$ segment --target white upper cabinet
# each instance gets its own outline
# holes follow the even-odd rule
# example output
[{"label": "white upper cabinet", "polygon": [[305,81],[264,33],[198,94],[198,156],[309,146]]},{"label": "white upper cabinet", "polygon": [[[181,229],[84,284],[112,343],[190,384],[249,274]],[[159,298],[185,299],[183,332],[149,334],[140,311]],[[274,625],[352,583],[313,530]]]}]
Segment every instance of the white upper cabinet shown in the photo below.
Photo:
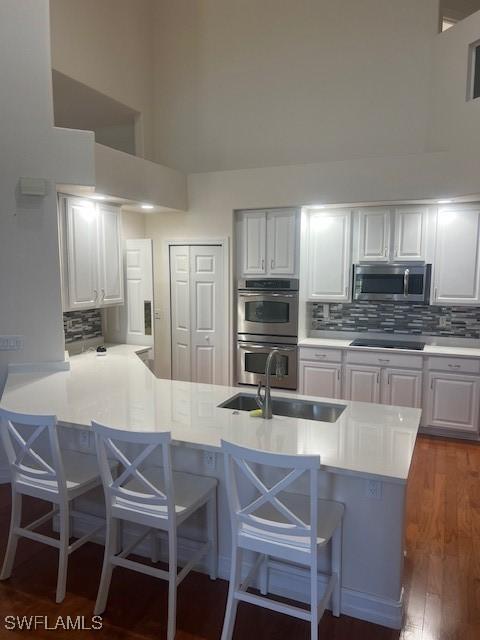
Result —
[{"label": "white upper cabinet", "polygon": [[239,214],[238,235],[239,245],[239,274],[246,277],[256,275],[293,276],[297,275],[298,251],[298,234],[299,218],[295,209],[281,209],[277,210],[246,211]]},{"label": "white upper cabinet", "polygon": [[438,210],[435,257],[434,262],[434,284],[432,300],[433,304],[479,305],[480,301],[480,206],[471,207],[449,205]]},{"label": "white upper cabinet", "polygon": [[121,226],[120,209],[106,205],[100,205],[87,199],[60,196],[60,214],[62,274],[64,305],[64,310],[68,311],[122,304],[124,300],[123,269],[121,242]]},{"label": "white upper cabinet", "polygon": [[308,226],[305,243],[307,252],[305,264],[307,287],[307,298],[312,301],[335,302],[348,302],[351,297],[351,211],[343,209],[310,211],[308,215]]},{"label": "white upper cabinet", "polygon": [[267,247],[268,263],[267,267],[271,275],[294,275],[296,271],[296,264],[297,218],[295,211],[287,210],[280,210],[267,212]]},{"label": "white upper cabinet", "polygon": [[99,287],[99,304],[104,305],[115,305],[122,304],[124,299],[124,292],[121,241],[121,225],[120,210],[116,207],[99,204],[97,208],[98,222],[99,262],[98,279]]},{"label": "white upper cabinet", "polygon": [[358,210],[358,261],[371,263],[380,262],[424,262],[426,258],[428,207],[419,205],[407,205],[391,209],[387,207],[371,207]]},{"label": "white upper cabinet", "polygon": [[265,211],[252,211],[241,214],[241,236],[240,240],[241,244],[241,273],[246,276],[253,275],[261,275],[266,274],[267,257],[266,252],[266,230],[267,224]]},{"label": "white upper cabinet", "polygon": [[390,255],[390,212],[389,208],[373,207],[366,209],[360,209],[359,214],[359,260],[366,262],[388,262]]},{"label": "white upper cabinet", "polygon": [[394,241],[393,258],[401,262],[414,261],[425,261],[426,257],[427,210],[427,207],[421,207],[410,206],[406,207],[397,207],[394,211]]},{"label": "white upper cabinet", "polygon": [[96,307],[98,300],[98,263],[97,259],[98,247],[98,222],[94,202],[74,198],[62,199],[65,207],[65,235],[63,239],[66,257],[64,275],[64,284],[68,300],[63,301],[65,305],[70,310],[86,309]]}]

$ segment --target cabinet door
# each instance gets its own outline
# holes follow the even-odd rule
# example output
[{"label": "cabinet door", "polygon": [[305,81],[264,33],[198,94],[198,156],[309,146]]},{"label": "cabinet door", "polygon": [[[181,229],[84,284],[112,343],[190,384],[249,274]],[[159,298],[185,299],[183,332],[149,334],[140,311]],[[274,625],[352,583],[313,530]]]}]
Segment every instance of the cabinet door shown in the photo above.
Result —
[{"label": "cabinet door", "polygon": [[124,304],[123,266],[121,243],[121,217],[119,208],[106,205],[98,205],[98,257],[99,265],[98,269],[100,297],[100,306]]},{"label": "cabinet door", "polygon": [[380,384],[381,368],[361,365],[346,365],[345,370],[345,398],[348,400],[377,403],[380,402]]},{"label": "cabinet door", "polygon": [[266,274],[266,211],[256,211],[254,212],[245,212],[242,214],[241,229],[241,261],[240,270],[244,276]]},{"label": "cabinet door", "polygon": [[383,370],[382,381],[382,403],[390,405],[417,408],[421,408],[422,374],[420,371],[387,368]]},{"label": "cabinet door", "polygon": [[402,262],[415,261],[425,261],[426,239],[427,207],[403,207],[395,209],[394,258]]},{"label": "cabinet door", "polygon": [[376,207],[371,209],[362,209],[359,213],[359,260],[366,262],[386,262],[389,260],[390,246],[390,209]]},{"label": "cabinet door", "polygon": [[479,405],[480,383],[477,377],[431,372],[428,377],[427,396],[427,414],[425,424],[429,426],[471,432],[478,432],[479,426]]},{"label": "cabinet door", "polygon": [[267,272],[273,275],[295,275],[296,269],[297,222],[296,210],[268,211],[267,218]]},{"label": "cabinet door", "polygon": [[329,302],[345,302],[350,300],[351,296],[351,212],[346,210],[310,212],[307,243],[307,296],[309,300]]},{"label": "cabinet door", "polygon": [[67,270],[66,279],[68,286],[68,306],[70,310],[93,308],[97,306],[99,293],[98,289],[97,258],[97,211],[93,202],[75,198],[68,198],[64,200],[65,206],[66,228],[66,266]]},{"label": "cabinet door", "polygon": [[306,395],[317,396],[328,398],[341,398],[341,364],[329,364],[327,363],[321,364],[305,361],[301,361],[299,365],[299,388],[301,393]]},{"label": "cabinet door", "polygon": [[456,208],[452,206],[440,208],[438,212],[436,245],[434,267],[434,285],[433,302],[438,304],[477,305],[480,301],[480,208],[474,209]]}]

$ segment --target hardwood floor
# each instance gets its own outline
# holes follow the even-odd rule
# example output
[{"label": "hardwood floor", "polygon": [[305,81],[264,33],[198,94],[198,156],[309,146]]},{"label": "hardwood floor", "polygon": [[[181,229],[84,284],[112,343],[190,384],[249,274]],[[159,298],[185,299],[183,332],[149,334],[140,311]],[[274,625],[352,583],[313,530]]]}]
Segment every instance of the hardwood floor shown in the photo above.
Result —
[{"label": "hardwood floor", "polygon": [[[344,616],[336,620],[327,611],[320,625],[320,637],[326,640],[478,640],[480,636],[480,445],[420,436],[415,449],[407,497],[405,623],[401,633]],[[0,638],[7,638],[22,633],[4,630],[4,617],[10,615],[26,616],[35,615],[48,616],[50,626],[60,617],[84,615],[90,621],[100,575],[102,550],[98,545],[87,544],[71,556],[66,600],[60,606],[54,603],[57,561],[56,551],[31,541],[20,541],[13,578],[0,584]],[[165,583],[144,575],[116,568],[102,631],[45,631],[37,628],[34,637],[51,639],[103,637],[112,640],[157,640],[166,636],[167,589]],[[219,579],[213,583],[203,574],[193,573],[179,587],[177,626],[177,640],[216,640],[220,637],[228,583]],[[239,609],[234,639],[308,640],[308,623],[241,603]],[[0,545],[2,558],[7,538],[10,507],[9,485],[0,486]],[[44,504],[26,498],[26,512],[31,519],[44,510]]]}]

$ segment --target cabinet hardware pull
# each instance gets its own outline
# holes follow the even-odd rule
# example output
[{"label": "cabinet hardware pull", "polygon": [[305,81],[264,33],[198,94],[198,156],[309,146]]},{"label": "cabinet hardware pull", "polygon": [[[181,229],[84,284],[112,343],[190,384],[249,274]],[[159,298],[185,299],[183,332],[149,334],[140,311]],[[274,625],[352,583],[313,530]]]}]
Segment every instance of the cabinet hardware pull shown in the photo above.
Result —
[{"label": "cabinet hardware pull", "polygon": [[339,367],[337,370],[337,377],[340,382],[340,378],[341,372]]},{"label": "cabinet hardware pull", "polygon": [[315,356],[321,358],[326,358],[326,354],[318,353],[316,353]]},{"label": "cabinet hardware pull", "polygon": [[452,368],[456,368],[456,369],[460,368],[460,365],[458,364],[448,364],[448,367]]},{"label": "cabinet hardware pull", "polygon": [[263,271],[265,266],[265,261],[266,260],[262,259],[262,263],[261,264],[262,266],[261,267]]},{"label": "cabinet hardware pull", "polygon": [[274,259],[271,259],[271,269],[274,269],[274,265],[275,265]]},{"label": "cabinet hardware pull", "polygon": [[433,378],[431,378],[430,387],[431,390],[433,390]]},{"label": "cabinet hardware pull", "polygon": [[391,375],[390,373],[387,377],[387,384],[390,385],[390,379]]},{"label": "cabinet hardware pull", "polygon": [[385,363],[389,363],[390,361],[390,359],[385,359],[379,358],[379,362]]},{"label": "cabinet hardware pull", "polygon": [[377,385],[379,384],[380,380],[380,372],[377,372]]}]

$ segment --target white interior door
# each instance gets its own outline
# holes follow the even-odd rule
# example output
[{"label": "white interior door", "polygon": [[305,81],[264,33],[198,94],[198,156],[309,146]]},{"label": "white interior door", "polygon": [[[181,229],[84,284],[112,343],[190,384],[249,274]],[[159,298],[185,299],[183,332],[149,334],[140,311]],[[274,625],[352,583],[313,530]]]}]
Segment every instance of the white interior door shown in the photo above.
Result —
[{"label": "white interior door", "polygon": [[126,270],[126,298],[127,320],[126,335],[128,344],[138,344],[153,345],[153,276],[152,243],[151,239],[127,239],[126,244],[125,264]]},{"label": "white interior door", "polygon": [[225,382],[225,337],[224,314],[225,306],[223,280],[223,251],[220,245],[183,245],[170,247],[171,311],[172,341],[172,379],[213,384],[221,384]]},{"label": "white interior door", "polygon": [[223,295],[223,255],[221,246],[190,246],[190,283],[191,353],[192,381],[213,384],[220,384],[225,382],[223,367],[224,355],[224,307],[225,303]]},{"label": "white interior door", "polygon": [[171,343],[172,365],[172,378],[178,380],[191,381],[192,377],[191,356],[191,343],[190,336],[191,332],[190,293],[190,246],[171,246],[170,251],[170,272],[171,294]]}]

